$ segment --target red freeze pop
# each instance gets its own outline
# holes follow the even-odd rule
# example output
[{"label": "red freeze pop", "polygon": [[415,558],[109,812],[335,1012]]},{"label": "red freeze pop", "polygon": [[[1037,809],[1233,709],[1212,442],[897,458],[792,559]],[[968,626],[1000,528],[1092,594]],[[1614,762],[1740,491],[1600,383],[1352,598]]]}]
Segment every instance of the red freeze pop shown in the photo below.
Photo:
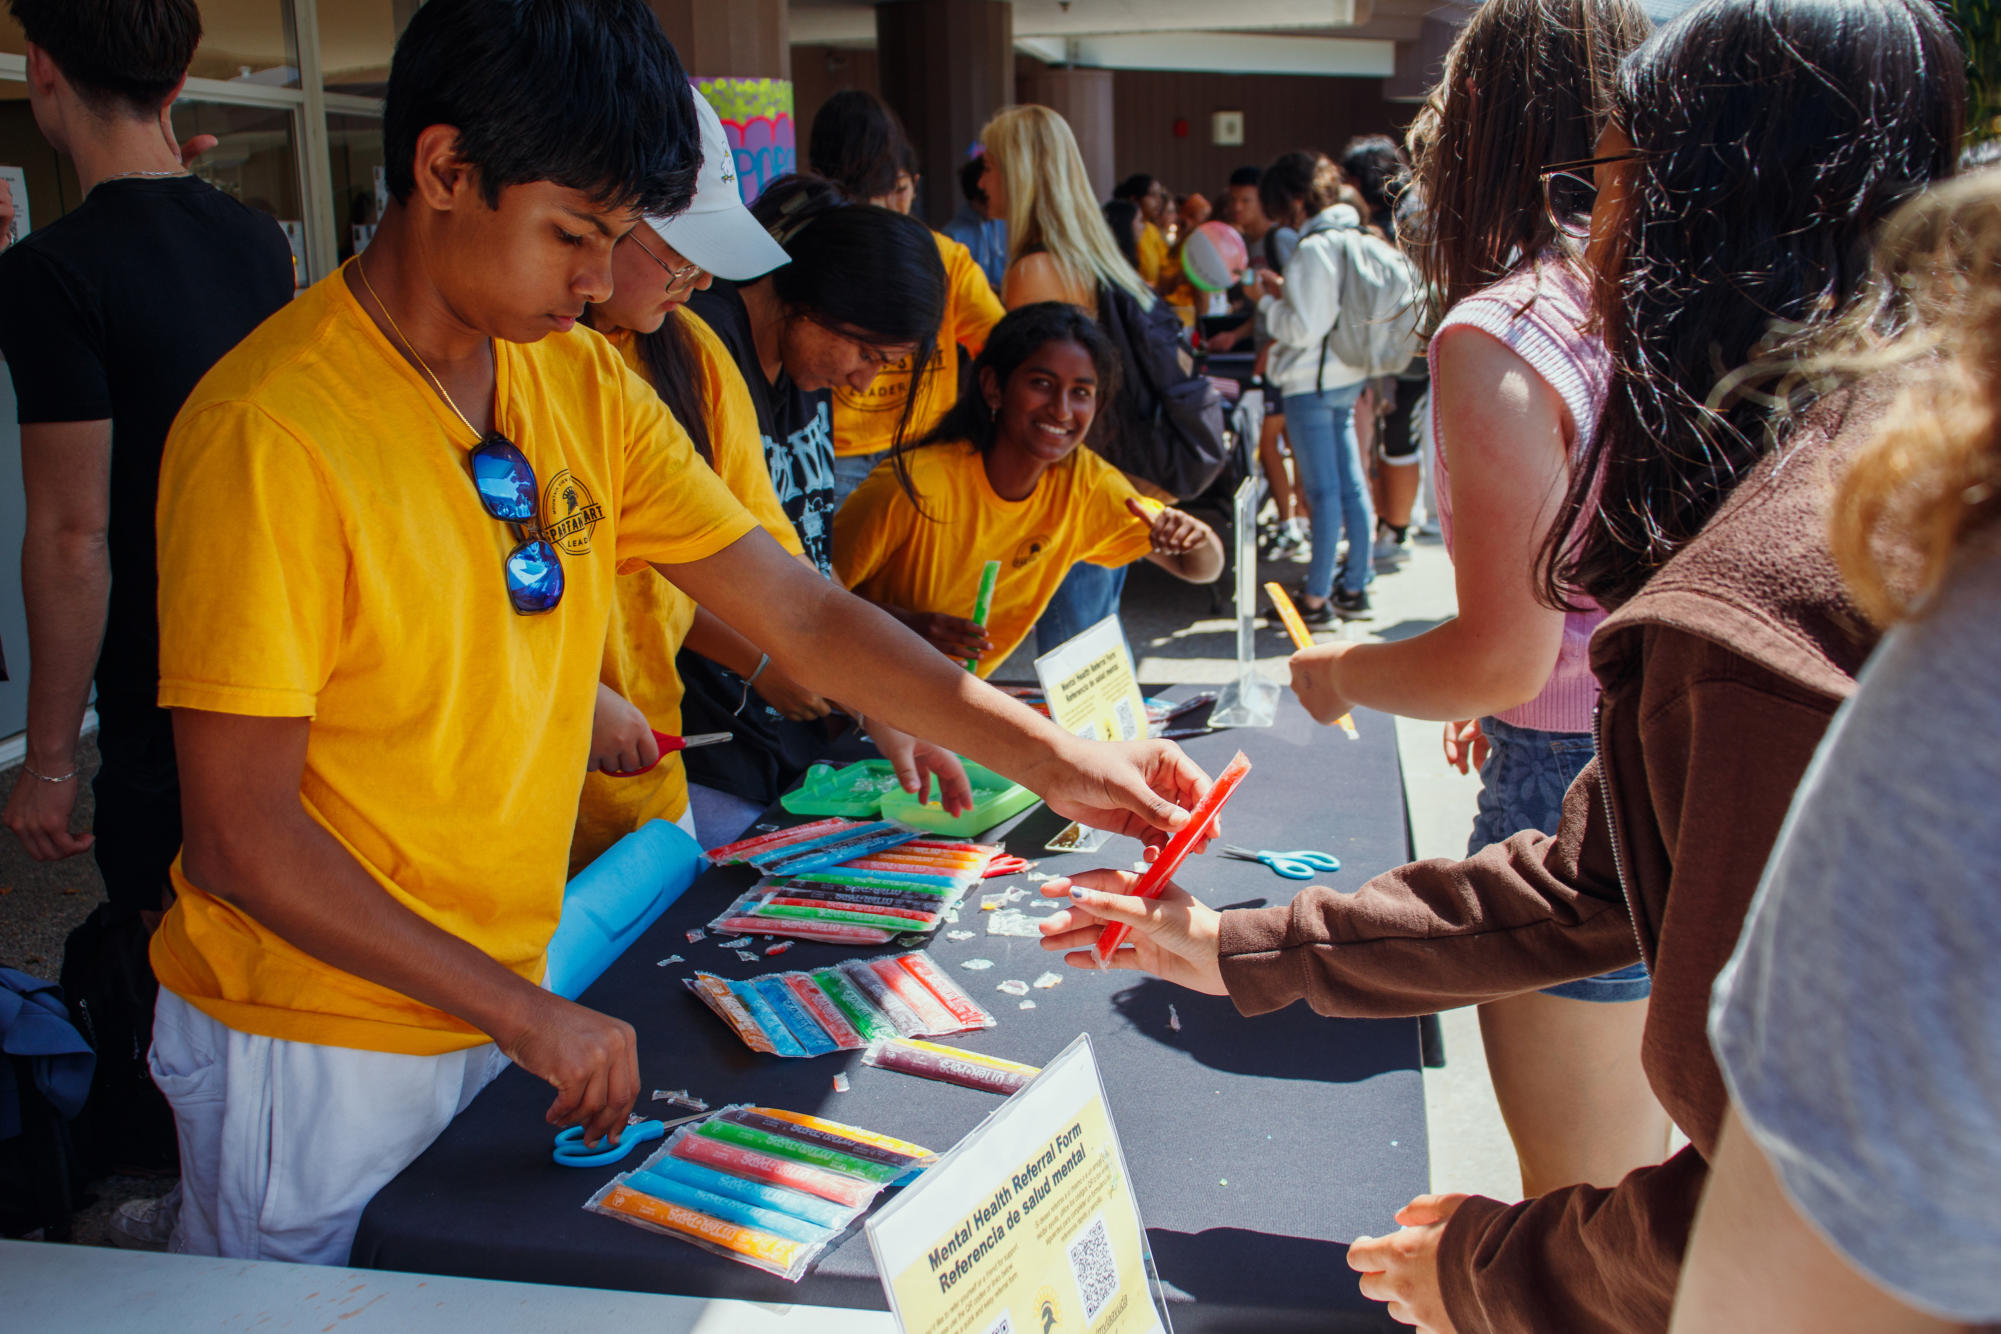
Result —
[{"label": "red freeze pop", "polygon": [[879,1189],[872,1183],[805,1164],[796,1163],[742,1147],[718,1142],[699,1135],[686,1135],[677,1140],[669,1151],[671,1155],[762,1183],[795,1189],[849,1207],[866,1207]]},{"label": "red freeze pop", "polygon": [[[1172,878],[1197,842],[1209,830],[1221,809],[1252,766],[1240,750],[1192,811],[1190,821],[1173,837],[1128,893],[1143,898],[1157,897]],[[1130,928],[1119,922],[1104,926],[1092,950],[1093,958],[1101,970],[1129,936]]]}]

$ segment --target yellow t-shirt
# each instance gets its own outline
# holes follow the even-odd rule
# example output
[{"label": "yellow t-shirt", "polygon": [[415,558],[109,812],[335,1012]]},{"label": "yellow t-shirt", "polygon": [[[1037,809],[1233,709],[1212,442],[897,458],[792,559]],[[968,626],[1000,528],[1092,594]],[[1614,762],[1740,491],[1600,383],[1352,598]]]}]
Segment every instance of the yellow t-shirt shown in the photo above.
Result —
[{"label": "yellow t-shirt", "polygon": [[[537,982],[557,919],[618,568],[706,558],[745,536],[755,522],[698,457],[655,393],[588,329],[526,345],[495,342],[497,428],[529,458],[542,488],[543,521],[563,560],[567,593],[552,612],[517,616],[506,595],[502,561],[517,539],[480,506],[466,461],[469,430],[367,317],[337,271],[270,318],[209,372],[185,404],[167,441],[159,488],[160,705],[242,715],[312,719],[300,795],[304,807],[395,900]],[[189,882],[178,858],[171,877],[179,898],[150,945],[159,982],[231,1029],[293,1041],[428,1056],[487,1040],[463,1021],[312,957]]]},{"label": "yellow t-shirt", "polygon": [[[976,356],[1006,311],[967,246],[949,237],[933,232],[946,274],[945,307],[932,360],[905,438],[916,441],[945,415],[958,396],[957,346]],[[857,392],[843,383],[833,390],[832,424],[837,457],[877,453],[891,448],[909,390],[910,358],[904,358],[884,366],[866,391]]]},{"label": "yellow t-shirt", "polygon": [[1150,287],[1156,286],[1167,269],[1168,257],[1168,247],[1164,235],[1156,225],[1150,222],[1145,222],[1137,245],[1138,269],[1142,278]]},{"label": "yellow t-shirt", "polygon": [[[680,734],[683,691],[675,660],[695,616],[696,603],[659,572],[647,567],[616,579],[611,622],[600,680],[640,709],[655,729],[670,735]],[[670,314],[689,338],[700,364],[703,411],[716,473],[762,527],[791,554],[804,550],[776,497],[763,452],[761,433],[748,387],[725,346],[704,321],[683,309]],[[650,819],[678,820],[688,805],[686,770],[681,753],[668,753],[650,773],[622,779],[595,772],[586,775],[569,859],[572,876],[617,840]],[[636,374],[646,376],[636,336],[616,330],[607,338]]]},{"label": "yellow t-shirt", "polygon": [[995,647],[978,665],[983,676],[999,665],[1027,636],[1073,565],[1082,561],[1114,568],[1139,559],[1151,551],[1150,528],[1125,508],[1138,493],[1121,473],[1085,446],[1045,472],[1028,499],[1009,502],[992,489],[981,454],[968,443],[925,446],[909,455],[909,472],[925,507],[922,515],[904,492],[887,462],[877,466],[837,513],[832,537],[836,578],[864,598],[909,610],[972,617],[985,561],[1002,562],[986,628]]}]

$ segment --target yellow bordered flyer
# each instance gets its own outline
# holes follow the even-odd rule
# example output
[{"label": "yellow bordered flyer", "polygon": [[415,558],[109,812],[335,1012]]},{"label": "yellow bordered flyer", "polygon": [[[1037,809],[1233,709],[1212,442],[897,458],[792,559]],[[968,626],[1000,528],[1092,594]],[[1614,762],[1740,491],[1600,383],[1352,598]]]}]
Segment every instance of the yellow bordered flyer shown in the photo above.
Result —
[{"label": "yellow bordered flyer", "polygon": [[1171,1329],[1155,1299],[1145,1235],[1088,1036],[1084,1034],[964,1140],[868,1221],[866,1231],[898,1325],[905,1334],[1150,1334]]},{"label": "yellow bordered flyer", "polygon": [[1035,660],[1034,666],[1053,720],[1067,732],[1094,740],[1129,741],[1146,739],[1148,731],[1144,696],[1137,681],[1133,660],[1119,618],[1113,614]]}]

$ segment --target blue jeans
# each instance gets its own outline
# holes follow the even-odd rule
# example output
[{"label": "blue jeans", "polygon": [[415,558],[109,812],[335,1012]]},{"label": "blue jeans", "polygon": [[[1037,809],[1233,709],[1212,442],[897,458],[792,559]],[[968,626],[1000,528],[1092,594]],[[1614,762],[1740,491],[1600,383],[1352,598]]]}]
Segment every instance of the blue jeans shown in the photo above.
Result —
[{"label": "blue jeans", "polygon": [[879,463],[888,457],[888,450],[868,454],[836,456],[833,462],[833,504],[837,509]]},{"label": "blue jeans", "polygon": [[[1487,716],[1479,721],[1490,746],[1490,755],[1482,767],[1478,809],[1468,847],[1469,856],[1526,829],[1554,834],[1560,824],[1564,795],[1595,753],[1590,733],[1564,733],[1521,727]],[[1543,994],[1605,1004],[1644,999],[1650,994],[1650,981],[1642,964],[1633,964],[1604,975],[1565,983],[1544,990]]]},{"label": "blue jeans", "polygon": [[1108,616],[1118,614],[1127,567],[1109,568],[1080,562],[1072,568],[1043,611],[1035,626],[1036,655],[1046,654]]},{"label": "blue jeans", "polygon": [[1312,553],[1304,592],[1316,599],[1328,598],[1333,588],[1336,553],[1345,528],[1350,547],[1341,574],[1341,588],[1348,593],[1361,593],[1373,578],[1372,548],[1375,522],[1353,419],[1353,408],[1366,386],[1365,382],[1317,393],[1286,394],[1284,412],[1287,433],[1301,487],[1309,503]]}]

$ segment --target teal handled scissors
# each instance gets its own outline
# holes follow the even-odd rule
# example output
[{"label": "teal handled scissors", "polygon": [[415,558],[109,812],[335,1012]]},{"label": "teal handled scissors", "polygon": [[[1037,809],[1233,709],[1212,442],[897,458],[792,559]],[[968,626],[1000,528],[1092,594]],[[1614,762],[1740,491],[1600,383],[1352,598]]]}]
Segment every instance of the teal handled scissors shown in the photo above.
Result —
[{"label": "teal handled scissors", "polygon": [[566,1127],[555,1136],[554,1161],[561,1166],[579,1168],[599,1166],[620,1161],[636,1146],[662,1139],[671,1128],[709,1116],[708,1111],[670,1121],[634,1118],[623,1128],[615,1144],[607,1135],[597,1150],[586,1147],[583,1126]]},{"label": "teal handled scissors", "polygon": [[1229,844],[1222,849],[1225,856],[1237,859],[1261,862],[1283,877],[1296,880],[1310,880],[1316,872],[1332,872],[1340,870],[1341,864],[1338,858],[1324,852],[1308,851],[1275,852],[1249,849]]}]

